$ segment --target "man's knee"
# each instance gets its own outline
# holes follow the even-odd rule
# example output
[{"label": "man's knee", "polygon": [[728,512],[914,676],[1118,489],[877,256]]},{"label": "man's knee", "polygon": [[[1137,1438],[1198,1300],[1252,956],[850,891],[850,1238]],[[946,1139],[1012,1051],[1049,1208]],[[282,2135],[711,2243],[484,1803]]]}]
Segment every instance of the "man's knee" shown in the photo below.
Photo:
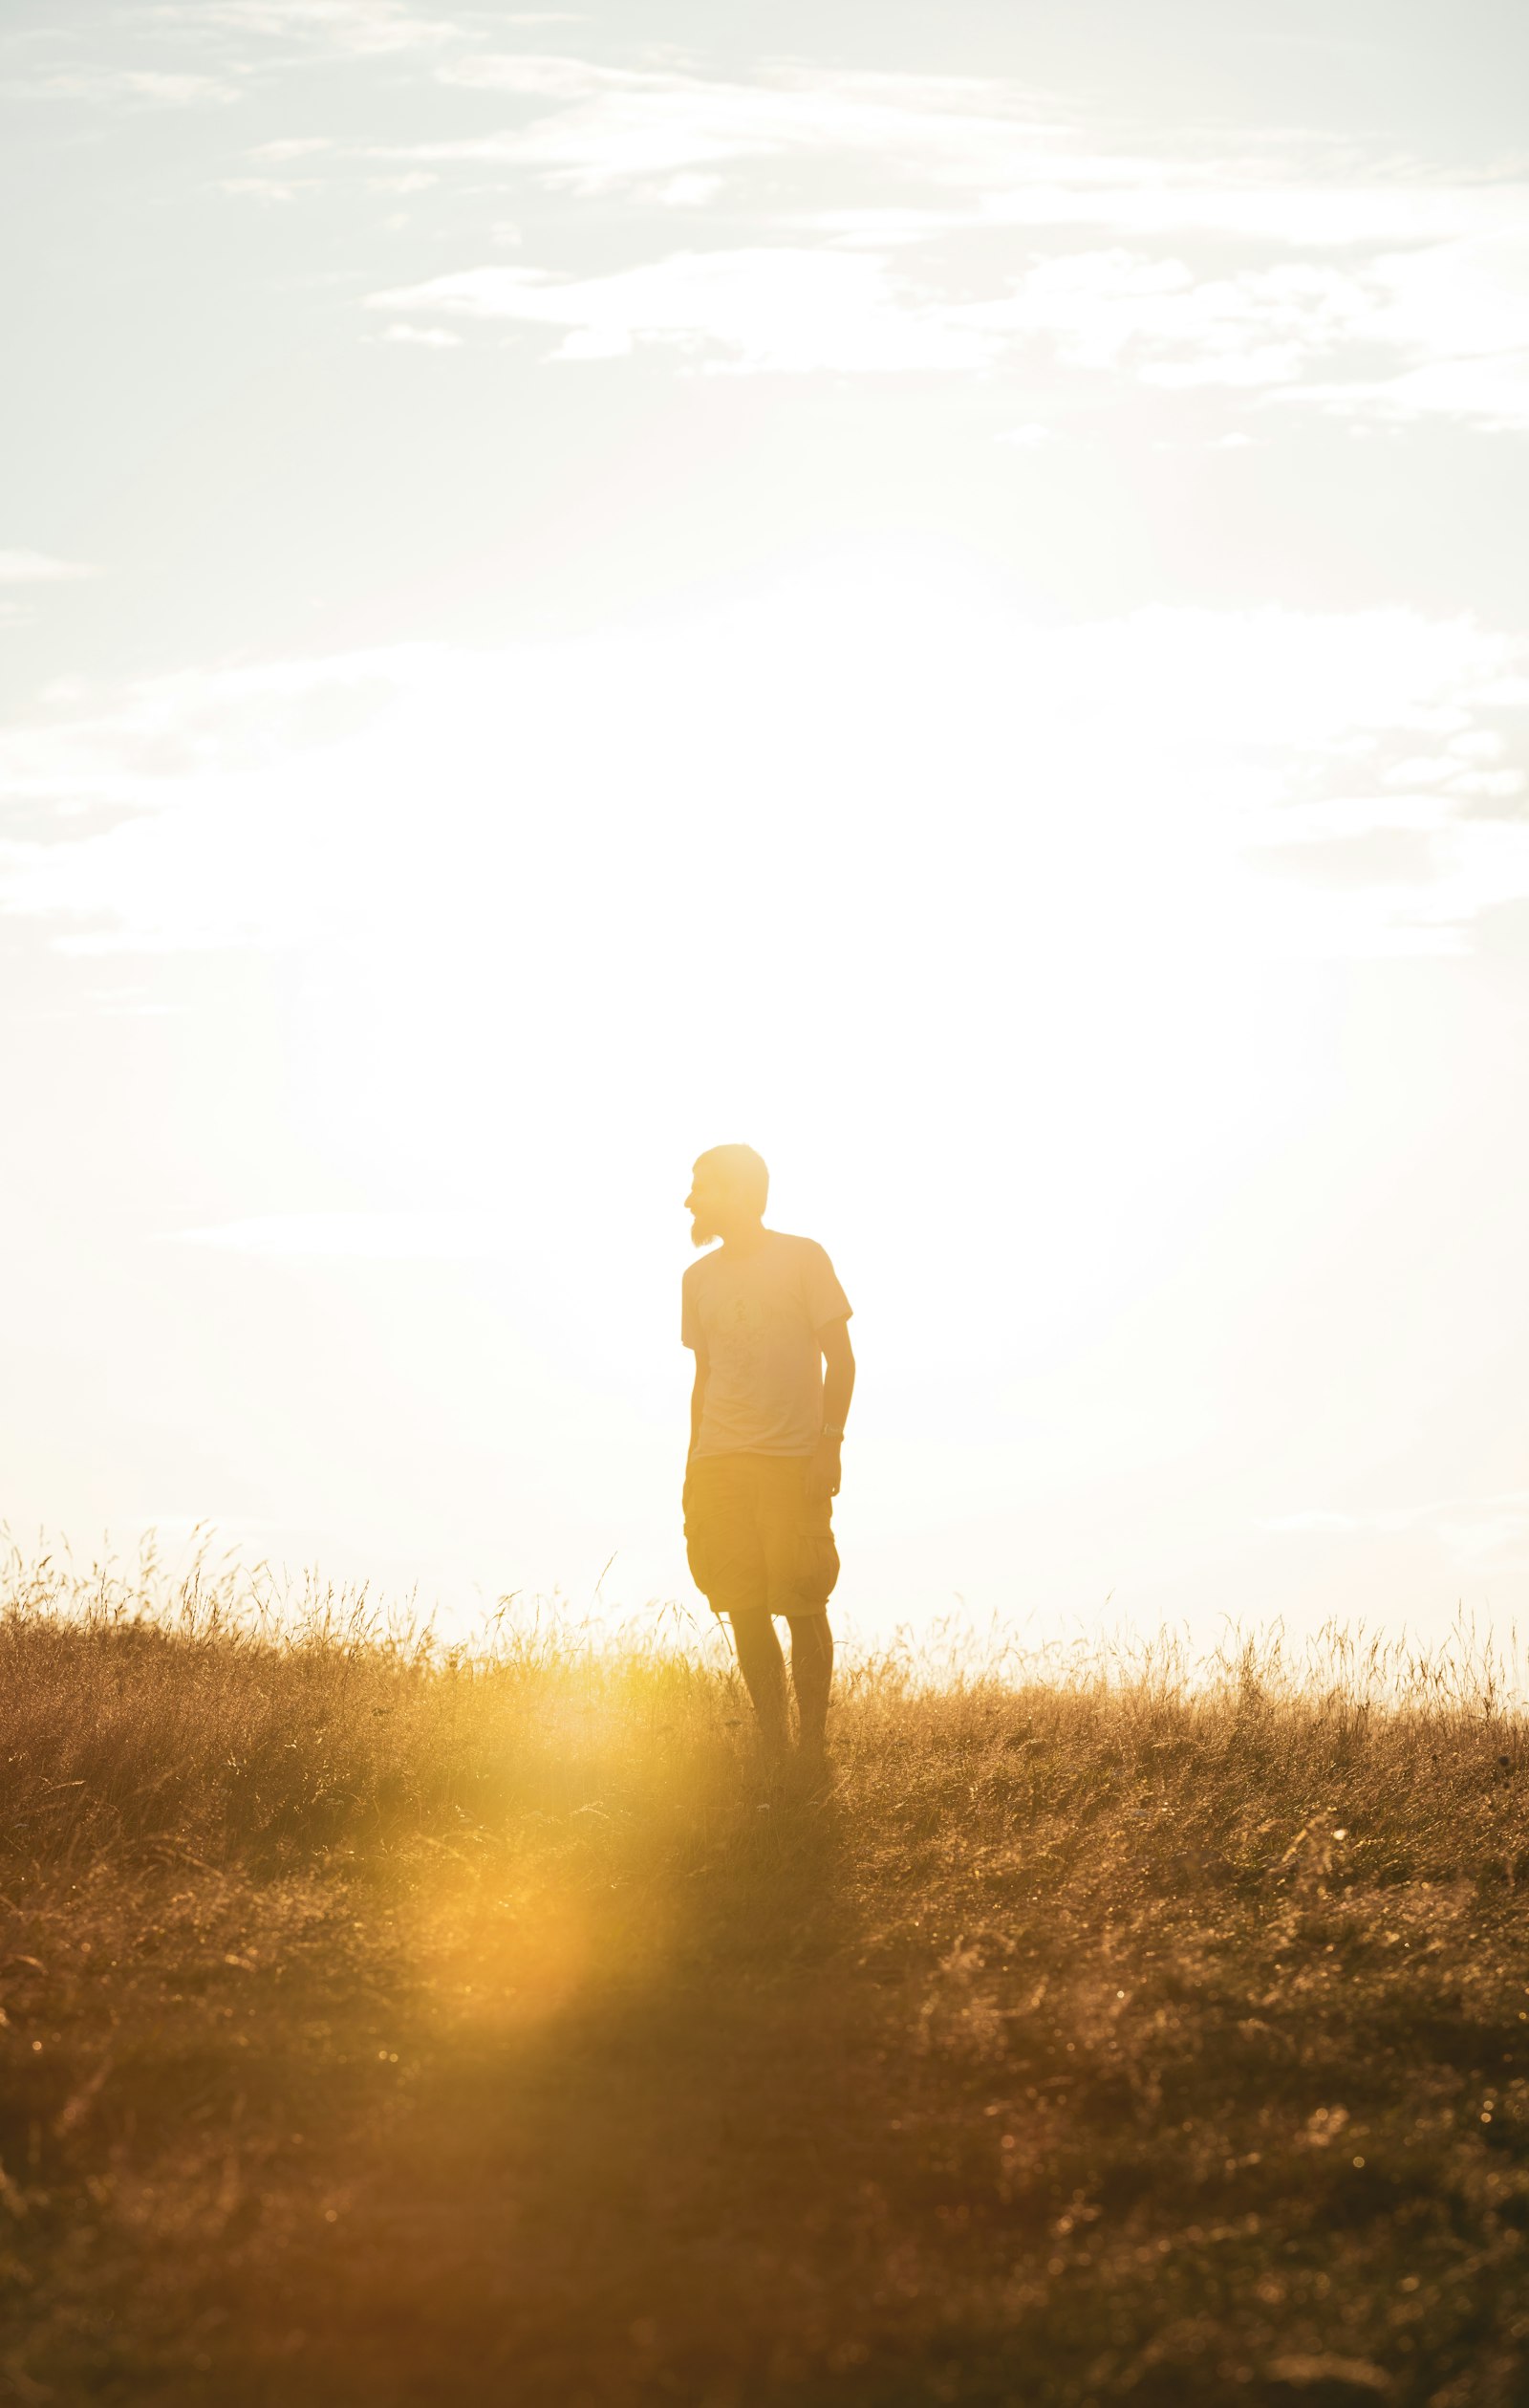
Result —
[{"label": "man's knee", "polygon": [[827,1705],[833,1676],[833,1645],[826,1616],[793,1617],[790,1622],[792,1677],[799,1703],[810,1705],[814,1723]]},{"label": "man's knee", "polygon": [[832,1656],[832,1637],[827,1614],[787,1616],[793,1653],[800,1649],[804,1655]]},{"label": "man's knee", "polygon": [[730,1616],[736,1651],[740,1661],[767,1661],[772,1655],[778,1659],[780,1652],[770,1615],[764,1610],[734,1610]]}]

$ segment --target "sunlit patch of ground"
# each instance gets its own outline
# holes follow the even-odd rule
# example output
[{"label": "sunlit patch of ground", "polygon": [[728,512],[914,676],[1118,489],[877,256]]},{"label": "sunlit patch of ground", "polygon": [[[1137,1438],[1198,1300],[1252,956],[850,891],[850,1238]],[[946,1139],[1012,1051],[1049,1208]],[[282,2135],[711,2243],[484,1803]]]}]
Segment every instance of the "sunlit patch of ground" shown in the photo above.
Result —
[{"label": "sunlit patch of ground", "polygon": [[1246,1662],[1203,1684],[1108,1664],[925,1684],[894,1659],[860,1666],[844,1683],[827,1795],[764,1788],[726,1674],[674,1655],[519,1645],[489,1665],[331,1629],[278,1645],[239,1628],[217,1597],[152,1628],[119,1590],[86,1613],[66,1581],[23,1576],[0,1636],[6,1726],[1,1771],[0,2382],[16,2400],[345,2403],[994,2402],[1517,2404],[1529,2395],[1529,1746],[1492,1688],[1335,1657],[1324,1688]]}]

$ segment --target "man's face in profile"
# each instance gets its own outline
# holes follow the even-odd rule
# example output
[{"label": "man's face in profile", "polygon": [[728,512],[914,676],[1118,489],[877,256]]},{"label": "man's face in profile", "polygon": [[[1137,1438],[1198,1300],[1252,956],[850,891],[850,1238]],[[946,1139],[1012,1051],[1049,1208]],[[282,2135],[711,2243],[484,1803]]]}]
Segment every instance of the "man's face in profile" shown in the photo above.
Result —
[{"label": "man's face in profile", "polygon": [[692,1215],[692,1244],[699,1248],[709,1245],[722,1234],[717,1217],[719,1210],[725,1210],[724,1192],[714,1172],[702,1161],[694,1164],[691,1189],[685,1201],[685,1207]]}]

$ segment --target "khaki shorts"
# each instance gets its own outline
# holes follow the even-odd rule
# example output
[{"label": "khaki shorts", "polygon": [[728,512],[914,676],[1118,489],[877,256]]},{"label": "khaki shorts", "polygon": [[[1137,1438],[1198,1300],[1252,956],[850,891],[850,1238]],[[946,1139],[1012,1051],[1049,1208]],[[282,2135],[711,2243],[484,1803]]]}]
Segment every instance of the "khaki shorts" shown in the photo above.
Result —
[{"label": "khaki shorts", "polygon": [[824,1614],[840,1570],[831,1526],[831,1499],[809,1505],[805,1488],[809,1458],[739,1454],[703,1458],[690,1467],[684,1488],[685,1537],[691,1575],[716,1614],[729,1616],[749,1612],[794,1616]]}]

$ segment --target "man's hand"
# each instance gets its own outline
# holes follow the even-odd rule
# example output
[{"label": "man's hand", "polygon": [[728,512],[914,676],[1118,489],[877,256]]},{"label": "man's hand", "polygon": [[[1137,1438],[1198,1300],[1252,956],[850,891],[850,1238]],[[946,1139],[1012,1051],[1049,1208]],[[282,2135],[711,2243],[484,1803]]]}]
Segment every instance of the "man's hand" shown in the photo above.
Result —
[{"label": "man's hand", "polygon": [[806,1486],[808,1501],[814,1506],[825,1504],[839,1493],[841,1475],[841,1440],[825,1435],[820,1438],[808,1464]]}]

